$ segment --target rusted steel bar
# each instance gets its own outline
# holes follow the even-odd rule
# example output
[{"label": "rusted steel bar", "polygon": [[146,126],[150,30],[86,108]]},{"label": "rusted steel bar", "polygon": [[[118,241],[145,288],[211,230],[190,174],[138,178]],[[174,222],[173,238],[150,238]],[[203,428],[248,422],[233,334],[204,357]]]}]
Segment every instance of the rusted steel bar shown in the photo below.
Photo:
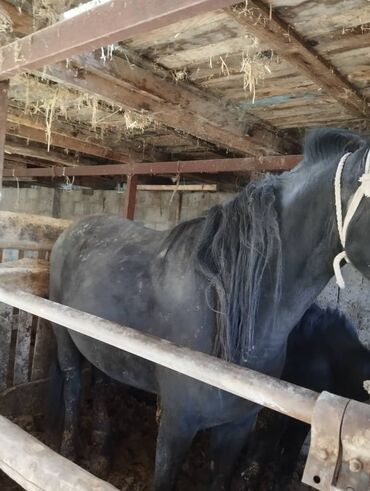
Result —
[{"label": "rusted steel bar", "polygon": [[92,51],[106,45],[112,44],[191,17],[209,11],[231,6],[236,0],[179,0],[175,2],[171,0],[111,0],[106,3],[92,8],[73,17],[61,21],[51,26],[17,40],[0,49],[0,79],[9,78],[26,69],[34,69],[69,58],[74,55]]},{"label": "rusted steel bar", "polygon": [[285,156],[266,156],[258,158],[243,158],[219,159],[168,162],[144,163],[137,163],[124,165],[118,164],[98,165],[90,166],[86,165],[82,166],[61,168],[57,167],[26,169],[4,169],[4,177],[16,177],[20,178],[33,177],[97,176],[148,175],[209,173],[238,172],[261,171],[275,171],[290,170],[302,159],[302,155],[287,155]]},{"label": "rusted steel bar", "polygon": [[9,83],[8,79],[4,81],[0,82],[0,198],[1,200],[2,185],[3,177],[4,161],[5,143],[7,123],[8,94]]},{"label": "rusted steel bar", "polygon": [[312,391],[224,361],[206,354],[182,347],[163,339],[146,334],[134,329],[111,322],[89,314],[64,306],[19,290],[10,290],[0,287],[0,301],[43,318],[60,325],[151,361],[208,384],[305,422],[310,424],[313,411],[318,395]]},{"label": "rusted steel bar", "polygon": [[27,491],[55,490],[72,491],[118,491],[115,487],[99,479],[58,454],[17,426],[2,416],[0,416],[0,469]]},{"label": "rusted steel bar", "polygon": [[124,207],[123,214],[124,218],[126,218],[130,220],[134,219],[136,199],[137,183],[137,176],[133,175],[129,175],[127,178],[127,183],[124,195]]}]

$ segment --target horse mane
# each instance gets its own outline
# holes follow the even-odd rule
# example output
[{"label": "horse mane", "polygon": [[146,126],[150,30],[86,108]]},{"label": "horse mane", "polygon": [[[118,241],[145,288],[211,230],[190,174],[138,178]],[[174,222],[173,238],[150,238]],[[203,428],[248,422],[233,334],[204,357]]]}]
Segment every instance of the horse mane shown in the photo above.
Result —
[{"label": "horse mane", "polygon": [[366,147],[368,144],[367,140],[359,134],[346,129],[330,128],[317,128],[307,132],[305,137],[304,146],[304,163],[314,164],[324,160],[338,156],[339,157],[348,152],[354,152],[362,147]]},{"label": "horse mane", "polygon": [[207,278],[217,294],[218,326],[214,347],[214,353],[226,360],[241,363],[247,361],[254,346],[254,335],[258,310],[264,287],[267,279],[273,282],[274,290],[270,303],[273,318],[280,296],[282,269],[282,261],[280,231],[276,206],[276,198],[277,178],[269,175],[260,181],[249,183],[246,188],[233,199],[226,204],[213,207],[204,220],[196,253],[200,269]]}]

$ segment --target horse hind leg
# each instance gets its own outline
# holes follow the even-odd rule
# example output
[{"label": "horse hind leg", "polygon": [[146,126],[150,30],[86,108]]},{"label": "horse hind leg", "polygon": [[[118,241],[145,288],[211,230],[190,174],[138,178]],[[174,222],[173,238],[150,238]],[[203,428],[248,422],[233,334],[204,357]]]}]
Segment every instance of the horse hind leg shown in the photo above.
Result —
[{"label": "horse hind leg", "polygon": [[60,450],[62,455],[71,460],[76,460],[76,447],[78,432],[80,408],[81,388],[81,356],[77,348],[73,342],[67,329],[58,325],[54,325],[53,328],[57,343],[57,354],[59,366],[62,374],[64,384],[63,388],[64,408],[64,418],[61,448]]},{"label": "horse hind leg", "polygon": [[162,405],[157,441],[154,482],[152,488],[153,491],[172,491],[174,488],[178,470],[184,459],[198,430],[196,422],[189,418],[185,418],[179,407],[168,410]]},{"label": "horse hind leg", "polygon": [[109,469],[110,464],[111,430],[110,420],[107,409],[107,390],[109,383],[108,377],[95,367],[93,367],[93,419],[92,442],[92,453],[90,459],[90,469],[92,473],[100,477],[105,477]]}]

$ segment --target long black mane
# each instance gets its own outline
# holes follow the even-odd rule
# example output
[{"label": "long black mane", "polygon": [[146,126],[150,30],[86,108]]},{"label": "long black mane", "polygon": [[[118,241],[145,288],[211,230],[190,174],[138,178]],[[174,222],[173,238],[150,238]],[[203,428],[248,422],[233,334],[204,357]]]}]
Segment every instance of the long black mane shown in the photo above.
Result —
[{"label": "long black mane", "polygon": [[218,305],[218,330],[215,342],[215,354],[227,360],[241,363],[246,361],[254,346],[254,336],[257,313],[265,280],[267,275],[275,284],[271,302],[272,310],[276,309],[279,301],[282,270],[282,263],[280,231],[276,206],[276,198],[277,178],[272,176],[268,176],[258,182],[252,182],[231,201],[222,206],[217,206],[211,209],[206,218],[202,230],[197,252],[197,257],[202,270],[217,293]]}]

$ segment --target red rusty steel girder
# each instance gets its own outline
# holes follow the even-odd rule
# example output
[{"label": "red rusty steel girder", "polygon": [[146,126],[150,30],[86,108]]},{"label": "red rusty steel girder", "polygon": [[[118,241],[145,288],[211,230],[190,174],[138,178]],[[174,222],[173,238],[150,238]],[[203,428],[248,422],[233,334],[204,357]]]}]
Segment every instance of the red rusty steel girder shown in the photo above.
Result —
[{"label": "red rusty steel girder", "polygon": [[201,160],[148,163],[138,163],[122,165],[118,164],[96,165],[88,165],[73,167],[26,168],[4,169],[4,177],[65,177],[100,176],[147,175],[180,174],[236,172],[261,171],[275,171],[290,170],[303,158],[302,155],[288,155],[284,156],[265,156],[261,157]]},{"label": "red rusty steel girder", "polygon": [[228,7],[234,4],[236,0],[175,0],[122,0],[111,0],[106,3],[92,8],[73,17],[59,22],[0,48],[0,80],[6,79],[25,70],[40,68],[45,65],[55,63],[82,53],[92,51],[106,45],[112,44],[147,32],[209,11]]},{"label": "red rusty steel girder", "polygon": [[131,220],[135,219],[134,218],[136,201],[137,183],[137,176],[133,175],[129,175],[127,179],[127,183],[124,196],[124,207],[123,214],[124,218]]}]

